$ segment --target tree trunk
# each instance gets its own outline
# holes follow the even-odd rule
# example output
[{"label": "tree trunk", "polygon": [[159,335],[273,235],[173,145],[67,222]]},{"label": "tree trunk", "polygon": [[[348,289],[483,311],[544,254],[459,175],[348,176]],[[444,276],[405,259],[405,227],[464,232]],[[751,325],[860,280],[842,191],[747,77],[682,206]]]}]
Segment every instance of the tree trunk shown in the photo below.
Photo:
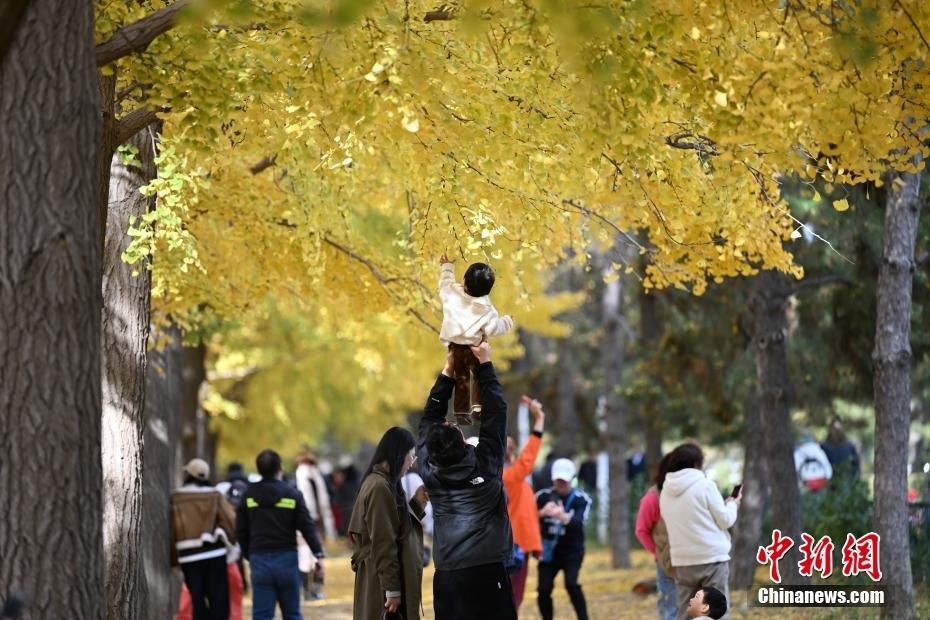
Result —
[{"label": "tree trunk", "polygon": [[[619,391],[619,386],[624,358],[624,334],[621,328],[622,304],[622,282],[618,273],[614,273],[612,280],[606,282],[602,302],[603,337],[602,350],[604,377],[603,393],[607,425],[606,438],[606,449],[609,456],[609,526],[612,555],[612,567],[617,568],[630,568],[630,532],[626,457],[627,447],[627,429],[625,404]],[[604,274],[610,276],[609,268]]]},{"label": "tree trunk", "polygon": [[178,600],[179,582],[170,565],[169,529],[167,520],[171,492],[175,486],[178,469],[177,461],[181,400],[181,351],[180,336],[176,328],[161,336],[168,341],[163,350],[151,350],[146,372],[145,417],[143,475],[143,504],[142,515],[144,535],[142,545],[143,566],[147,586],[148,606],[140,617],[149,620],[161,620],[174,617]]},{"label": "tree trunk", "polygon": [[558,377],[558,402],[557,413],[558,429],[555,441],[554,450],[559,457],[571,458],[577,451],[576,437],[578,428],[578,415],[577,411],[575,383],[578,371],[576,357],[573,344],[569,337],[558,341],[559,354],[557,367]]},{"label": "tree trunk", "polygon": [[150,273],[143,269],[138,276],[133,276],[133,268],[120,258],[132,239],[127,235],[130,217],[140,218],[149,210],[152,200],[141,195],[138,190],[155,176],[154,132],[147,129],[134,136],[129,143],[139,149],[138,165],[126,166],[119,155],[112,156],[109,197],[103,262],[102,369],[103,426],[102,455],[104,490],[104,540],[107,616],[112,620],[140,617],[146,606],[146,591],[140,554],[142,512],[144,408],[149,315]]},{"label": "tree trunk", "polygon": [[743,444],[744,448],[743,487],[743,495],[734,532],[731,558],[731,591],[750,588],[753,582],[754,573],[757,567],[756,553],[762,537],[762,525],[769,492],[765,450],[765,437],[761,416],[755,398],[751,398],[745,410]]},{"label": "tree trunk", "polygon": [[110,179],[113,166],[113,156],[117,147],[115,111],[115,90],[117,79],[114,66],[113,71],[110,75],[97,74],[97,86],[101,103],[100,116],[100,142],[96,159],[97,183],[97,200],[96,207],[99,213],[99,241],[102,249],[106,243],[108,211],[110,207],[111,184]]},{"label": "tree trunk", "polygon": [[206,377],[205,363],[206,351],[205,345],[201,344],[194,347],[184,347],[182,355],[181,423],[180,421],[181,441],[178,466],[182,465],[193,458],[200,458],[207,459],[207,431],[202,410],[200,406],[200,392]]},{"label": "tree trunk", "polygon": [[[645,453],[650,481],[654,477],[658,464],[662,457],[662,435],[661,412],[658,400],[658,396],[651,388],[646,394],[642,412],[642,420],[645,438]],[[659,322],[657,310],[657,292],[641,287],[639,298],[641,355],[647,359],[656,357],[659,334]],[[649,366],[654,369],[654,364]]]},{"label": "tree trunk", "polygon": [[104,608],[100,440],[100,369],[101,268],[94,166],[99,137],[98,96],[96,88],[93,40],[93,3],[85,0],[34,0],[20,24],[0,73],[0,323],[3,331],[0,337],[0,522],[0,583],[5,592],[20,590],[32,597],[26,618],[101,618]]},{"label": "tree trunk", "polygon": [[914,616],[914,598],[910,560],[907,512],[907,468],[911,391],[911,351],[910,342],[915,240],[919,213],[919,174],[900,174],[889,179],[883,239],[883,257],[878,279],[875,349],[873,353],[875,408],[875,473],[874,490],[875,526],[881,540],[883,583],[889,590],[887,605],[882,608],[882,618],[909,618]]},{"label": "tree trunk", "polygon": [[799,548],[803,524],[801,510],[801,497],[794,465],[792,428],[790,412],[793,389],[788,372],[785,344],[787,329],[786,311],[791,289],[787,276],[773,271],[764,271],[755,277],[755,288],[749,303],[753,321],[753,335],[752,342],[758,378],[758,405],[762,420],[772,500],[773,525],[795,541],[795,545],[780,563],[782,582],[787,585],[809,583],[808,579],[799,575],[797,563],[800,559]]}]

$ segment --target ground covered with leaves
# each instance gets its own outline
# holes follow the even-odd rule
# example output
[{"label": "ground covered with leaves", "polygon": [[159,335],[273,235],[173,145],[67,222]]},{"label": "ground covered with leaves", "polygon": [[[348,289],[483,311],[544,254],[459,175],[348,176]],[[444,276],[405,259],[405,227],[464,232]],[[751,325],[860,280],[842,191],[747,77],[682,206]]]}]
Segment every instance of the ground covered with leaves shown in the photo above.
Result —
[{"label": "ground covered with leaves", "polygon": [[[652,559],[645,551],[636,551],[633,555],[633,567],[629,569],[611,569],[609,550],[596,549],[588,552],[581,574],[581,581],[588,601],[590,617],[594,620],[607,620],[644,619],[656,617],[656,595],[636,595],[632,589],[636,583],[654,576]],[[336,620],[351,620],[354,576],[349,565],[347,550],[328,558],[325,599],[304,605],[304,616],[309,619]],[[736,609],[730,616],[735,620],[754,618],[778,618],[784,620],[815,620],[835,618],[869,619],[878,617],[878,613],[853,609],[836,610],[788,609],[765,609],[748,607],[745,592],[734,595]],[[535,601],[536,579],[535,561],[531,566],[526,592],[527,596],[520,611],[520,618],[524,620],[539,620],[539,615]],[[554,595],[557,620],[571,620],[575,618],[570,602],[559,577]],[[432,584],[433,569],[431,565],[424,573],[424,606],[425,618],[432,619]],[[930,617],[930,605],[925,588],[918,588],[918,617]]]}]

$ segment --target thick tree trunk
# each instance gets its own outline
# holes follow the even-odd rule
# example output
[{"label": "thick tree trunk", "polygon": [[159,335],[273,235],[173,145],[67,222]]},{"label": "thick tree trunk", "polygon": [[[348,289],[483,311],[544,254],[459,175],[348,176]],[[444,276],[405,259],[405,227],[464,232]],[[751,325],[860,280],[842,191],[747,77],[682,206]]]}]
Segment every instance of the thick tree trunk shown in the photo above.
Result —
[{"label": "thick tree trunk", "polygon": [[29,5],[0,72],[0,327],[0,505],[0,582],[3,592],[21,590],[32,596],[26,618],[101,618],[104,608],[100,439],[100,349],[101,273],[94,166],[99,137],[98,96],[96,88],[93,43],[93,3],[86,0],[35,0]]},{"label": "thick tree trunk", "polygon": [[169,531],[167,517],[169,513],[170,495],[175,486],[178,469],[177,461],[181,400],[181,370],[182,356],[179,332],[174,329],[161,337],[167,341],[163,349],[150,351],[146,375],[143,487],[142,527],[145,534],[142,543],[143,564],[148,596],[148,604],[141,617],[150,620],[160,620],[173,617],[176,610],[179,591],[179,581],[170,564]]},{"label": "thick tree trunk", "polygon": [[132,239],[127,235],[130,217],[140,218],[150,209],[152,200],[141,195],[138,190],[155,176],[153,130],[143,130],[128,142],[139,149],[138,165],[126,166],[118,154],[112,157],[108,208],[103,262],[102,369],[103,422],[102,455],[104,489],[104,539],[107,615],[112,620],[140,617],[146,606],[146,591],[141,560],[141,538],[143,471],[143,418],[149,321],[150,278],[147,269],[133,277],[133,268],[120,258]]},{"label": "thick tree trunk", "polygon": [[[662,457],[662,429],[661,412],[658,400],[658,394],[650,390],[646,395],[642,411],[642,420],[645,438],[645,451],[650,481],[651,480]],[[657,292],[641,287],[639,298],[641,355],[648,359],[656,356],[659,336],[659,321],[657,309]]]},{"label": "thick tree trunk", "polygon": [[787,276],[773,271],[764,271],[755,277],[755,287],[749,304],[753,318],[753,336],[752,340],[758,379],[758,404],[762,420],[772,501],[773,526],[795,541],[794,547],[780,562],[783,584],[802,584],[810,582],[798,573],[800,536],[803,526],[799,485],[794,465],[792,428],[790,410],[793,390],[788,371],[785,344],[787,329],[786,311],[791,289]]},{"label": "thick tree trunk", "polygon": [[576,381],[578,370],[578,366],[573,344],[570,339],[566,338],[558,342],[559,353],[557,366],[558,378],[558,397],[557,414],[558,428],[555,441],[554,450],[559,457],[571,457],[577,453],[577,447],[578,415],[576,401]]},{"label": "thick tree trunk", "polygon": [[920,174],[901,174],[889,179],[883,239],[883,257],[878,280],[875,348],[873,353],[875,406],[875,476],[874,489],[875,527],[881,538],[883,584],[890,589],[886,606],[882,608],[882,618],[909,618],[914,616],[914,598],[910,557],[906,499],[907,495],[907,466],[911,395],[911,351],[910,342],[915,240],[919,213]]},{"label": "thick tree trunk", "polygon": [[755,398],[751,398],[745,410],[743,444],[744,449],[743,486],[743,495],[734,532],[731,556],[731,590],[747,589],[752,586],[754,573],[757,566],[756,553],[762,537],[762,525],[769,492],[765,450],[765,436],[760,412]]},{"label": "thick tree trunk", "polygon": [[206,379],[205,361],[206,357],[206,348],[202,344],[195,347],[184,347],[182,357],[181,423],[180,421],[181,441],[178,466],[182,465],[193,458],[202,458],[209,461],[207,453],[209,445],[209,434],[204,413],[200,406],[200,394],[203,384]]},{"label": "thick tree trunk", "polygon": [[622,314],[622,280],[614,273],[614,279],[606,282],[602,302],[603,335],[602,352],[604,379],[603,393],[607,426],[606,439],[606,449],[609,456],[609,526],[612,555],[612,567],[617,568],[630,568],[630,528],[626,457],[627,447],[627,428],[625,404],[619,392],[619,386],[624,358],[624,338],[620,323]]}]

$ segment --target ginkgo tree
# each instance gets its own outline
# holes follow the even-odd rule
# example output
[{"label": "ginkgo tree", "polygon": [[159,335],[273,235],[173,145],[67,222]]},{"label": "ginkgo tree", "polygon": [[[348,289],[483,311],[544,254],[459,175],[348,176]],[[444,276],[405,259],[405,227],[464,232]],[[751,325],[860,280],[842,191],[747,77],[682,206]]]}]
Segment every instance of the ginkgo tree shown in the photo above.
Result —
[{"label": "ginkgo tree", "polygon": [[[881,183],[885,172],[917,173],[925,156],[930,9],[920,2],[769,2],[711,3],[690,1],[480,2],[438,7],[426,2],[382,3],[261,0],[249,3],[193,3],[179,26],[112,66],[123,105],[158,110],[163,123],[158,178],[146,190],[157,197],[157,207],[134,225],[127,260],[152,269],[155,312],[192,329],[205,319],[238,318],[260,334],[269,296],[291,312],[331,312],[361,352],[372,344],[360,336],[376,319],[409,330],[436,328],[435,257],[447,251],[465,262],[485,258],[501,268],[494,302],[527,329],[546,328],[553,313],[564,301],[545,302],[543,269],[568,257],[584,265],[589,252],[609,247],[615,236],[644,230],[648,241],[637,246],[649,258],[642,285],[683,287],[700,295],[709,281],[773,268],[800,277],[789,243],[800,226],[779,194],[779,177],[790,172],[809,182],[825,181],[824,208],[847,209],[844,184]],[[98,41],[116,41],[126,24],[173,3],[99,3]]]}]

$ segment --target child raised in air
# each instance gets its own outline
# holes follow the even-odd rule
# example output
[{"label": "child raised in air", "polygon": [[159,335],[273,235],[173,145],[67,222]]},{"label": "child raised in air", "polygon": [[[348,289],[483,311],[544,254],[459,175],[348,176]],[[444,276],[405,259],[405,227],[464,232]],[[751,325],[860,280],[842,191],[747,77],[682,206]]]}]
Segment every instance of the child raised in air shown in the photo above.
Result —
[{"label": "child raised in air", "polygon": [[439,293],[443,309],[443,321],[439,339],[452,350],[454,363],[453,374],[456,382],[452,407],[458,424],[471,424],[480,414],[481,409],[477,383],[473,379],[473,371],[479,363],[469,347],[478,345],[484,340],[507,332],[514,326],[511,316],[499,316],[488,296],[495,282],[494,271],[485,263],[475,263],[469,266],[461,283],[455,281],[454,263],[444,254],[440,259]]}]

